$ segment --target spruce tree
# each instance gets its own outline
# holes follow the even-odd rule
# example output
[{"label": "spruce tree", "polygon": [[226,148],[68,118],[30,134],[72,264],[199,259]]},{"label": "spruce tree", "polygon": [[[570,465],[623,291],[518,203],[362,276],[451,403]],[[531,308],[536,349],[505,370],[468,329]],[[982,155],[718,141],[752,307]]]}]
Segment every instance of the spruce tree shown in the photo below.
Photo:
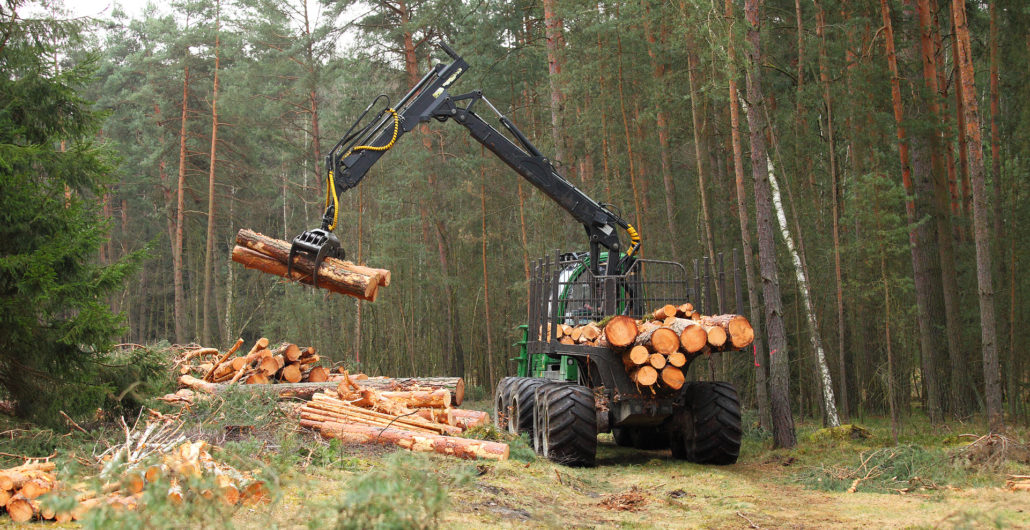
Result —
[{"label": "spruce tree", "polygon": [[72,414],[92,409],[110,392],[100,365],[122,328],[122,317],[112,313],[104,296],[121,286],[138,261],[138,255],[107,266],[97,263],[98,249],[106,241],[107,224],[100,218],[100,203],[114,163],[107,151],[93,140],[103,117],[80,94],[95,69],[95,59],[69,66],[57,64],[56,43],[75,43],[78,25],[66,21],[21,18],[16,12],[20,2],[11,2],[0,13],[0,31],[4,41],[0,51],[0,151],[0,385],[16,403],[19,416],[53,420],[60,409]]}]

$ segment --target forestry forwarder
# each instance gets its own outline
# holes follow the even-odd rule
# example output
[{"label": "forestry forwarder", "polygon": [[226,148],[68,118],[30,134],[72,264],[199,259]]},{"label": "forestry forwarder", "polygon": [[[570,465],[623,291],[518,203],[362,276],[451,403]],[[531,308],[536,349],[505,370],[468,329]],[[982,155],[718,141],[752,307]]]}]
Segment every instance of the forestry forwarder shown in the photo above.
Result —
[{"label": "forestry forwarder", "polygon": [[[598,433],[611,431],[617,444],[645,449],[671,448],[675,457],[699,463],[732,464],[738,458],[741,436],[740,410],[737,395],[731,384],[716,382],[689,382],[677,393],[642,392],[629,377],[617,352],[608,348],[560,343],[554,330],[564,324],[576,325],[618,314],[642,318],[649,309],[687,300],[690,293],[684,267],[678,263],[636,258],[641,239],[632,225],[570,183],[506,116],[502,115],[479,90],[454,96],[447,91],[469,66],[449,45],[440,44],[453,62],[434,66],[395,106],[382,108],[364,127],[354,131],[384,94],[375,98],[326,157],[327,179],[326,206],[320,228],[304,232],[293,240],[288,267],[296,254],[313,256],[316,270],[324,257],[345,257],[338,238],[332,233],[338,223],[339,193],[355,187],[385,152],[421,122],[452,120],[465,127],[471,136],[572,215],[586,229],[590,252],[555,255],[536,262],[530,284],[529,320],[519,344],[518,377],[504,377],[495,392],[495,420],[499,428],[530,435],[536,452],[568,465],[593,465]],[[480,100],[496,115],[501,125],[518,141],[518,145],[472,111]],[[617,230],[625,230],[631,243],[623,253]]]}]

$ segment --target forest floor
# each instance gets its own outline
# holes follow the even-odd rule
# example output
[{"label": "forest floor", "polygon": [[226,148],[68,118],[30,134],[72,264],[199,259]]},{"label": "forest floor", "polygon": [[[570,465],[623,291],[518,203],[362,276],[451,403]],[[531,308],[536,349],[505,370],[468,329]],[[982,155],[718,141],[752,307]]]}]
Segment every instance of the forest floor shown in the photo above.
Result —
[{"label": "forest floor", "polygon": [[[1018,461],[983,462],[981,456],[963,449],[978,437],[960,434],[979,431],[978,426],[966,424],[934,429],[916,421],[894,447],[883,419],[870,419],[869,439],[820,438],[815,425],[799,424],[799,446],[792,450],[771,450],[771,439],[751,433],[746,439],[738,464],[721,467],[696,465],[674,460],[668,451],[644,451],[616,446],[610,435],[601,435],[596,468],[569,468],[536,458],[517,440],[511,461],[469,463],[434,455],[403,462],[418,469],[411,477],[436,478],[447,488],[448,502],[437,520],[443,527],[462,528],[500,527],[763,528],[852,528],[856,527],[917,528],[1030,528],[1030,492],[1015,492],[1004,488],[1008,474],[1028,474],[1027,454],[1013,455]],[[314,465],[284,478],[280,508],[273,510],[273,521],[282,526],[298,525],[297,513],[312,513],[311,505],[333,505],[355,480],[383,465],[382,456],[352,447],[342,466]],[[415,503],[425,501],[420,493],[409,499],[380,482],[374,489],[386,502]],[[236,521],[244,526],[257,525],[265,515],[238,514]],[[846,492],[862,477],[854,493]],[[385,477],[394,473],[387,462]],[[466,473],[465,481],[454,478]]]},{"label": "forest floor", "polygon": [[[873,416],[858,422],[867,430],[866,437],[832,435],[810,422],[799,422],[797,448],[773,451],[769,435],[748,424],[739,462],[731,466],[702,466],[674,460],[668,451],[644,451],[616,446],[609,434],[600,436],[596,467],[571,469],[535,457],[522,439],[508,440],[513,450],[509,461],[465,461],[438,455],[415,454],[387,447],[341,444],[298,430],[293,416],[276,402],[260,402],[240,394],[197,404],[180,418],[185,435],[213,443],[215,457],[260,475],[272,485],[272,503],[228,508],[196,497],[182,506],[161,505],[164,494],[143,497],[153,503],[135,512],[104,512],[84,521],[89,528],[191,527],[292,528],[407,528],[440,526],[445,528],[582,527],[679,528],[985,528],[1030,528],[1030,492],[1006,489],[1008,475],[1030,475],[1030,455],[1025,450],[1001,452],[982,444],[983,424],[955,423],[934,427],[917,417],[907,419],[897,446],[892,443],[887,421]],[[0,418],[0,452],[63,455],[79,461],[105,443],[125,437],[119,430],[100,426],[85,432],[31,428]],[[1006,440],[1026,442],[1030,431],[1016,428]],[[506,438],[489,427],[474,433],[481,437]],[[464,403],[463,407],[488,410],[489,402]],[[10,523],[6,516],[0,516],[0,527]]]}]

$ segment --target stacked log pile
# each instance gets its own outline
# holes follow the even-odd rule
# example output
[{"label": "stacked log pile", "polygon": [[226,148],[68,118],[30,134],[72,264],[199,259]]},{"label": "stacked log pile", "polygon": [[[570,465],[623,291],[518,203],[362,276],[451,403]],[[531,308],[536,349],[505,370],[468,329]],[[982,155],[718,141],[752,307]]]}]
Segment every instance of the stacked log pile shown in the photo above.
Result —
[{"label": "stacked log pile", "polygon": [[[202,348],[187,352],[180,361],[180,374],[186,376],[199,375],[201,381],[212,383],[233,383],[254,384],[315,382],[327,382],[331,373],[329,369],[319,364],[320,358],[313,347],[301,348],[294,344],[288,343],[269,349],[269,339],[262,337],[249,349],[248,353],[235,355],[244,341],[239,338],[235,345],[223,354],[212,348]],[[195,362],[209,355],[214,360]]]},{"label": "stacked log pile", "polygon": [[754,338],[754,331],[747,319],[740,315],[731,314],[708,316],[699,314],[689,302],[678,306],[666,305],[653,311],[648,319],[636,320],[627,316],[615,316],[601,323],[590,323],[579,326],[557,325],[546,330],[549,337],[557,335],[559,342],[611,348],[621,354],[623,363],[632,380],[639,386],[655,392],[680,389],[685,381],[684,372],[692,360],[704,354],[742,349],[750,345]]},{"label": "stacked log pile", "polygon": [[[173,503],[180,504],[192,496],[219,500],[227,505],[250,504],[270,501],[270,496],[265,484],[227,465],[216,462],[208,452],[206,442],[186,442],[171,447],[156,463],[145,467],[128,465],[125,455],[108,454],[105,458],[109,464],[117,462],[116,471],[105,467],[99,478],[107,479],[98,490],[83,483],[69,485],[59,481],[56,476],[56,465],[52,462],[33,462],[0,471],[0,502],[12,520],[19,523],[34,520],[50,520],[62,523],[81,520],[92,510],[106,506],[116,510],[136,510],[142,502],[144,490],[150,484],[167,489],[166,497]],[[76,501],[70,509],[59,511],[40,501],[41,496],[51,493],[58,497],[73,497]],[[148,442],[142,441],[135,452],[153,454],[153,449],[146,449]],[[214,487],[197,488],[191,485],[209,483]],[[192,480],[203,477],[214,478],[208,481]],[[151,447],[160,447],[162,443],[155,441]],[[56,501],[54,505],[68,505]]]},{"label": "stacked log pile", "polygon": [[351,443],[392,444],[412,451],[431,452],[469,459],[484,459],[507,460],[509,453],[508,444],[457,437],[466,430],[489,423],[489,415],[485,412],[452,408],[453,396],[448,388],[401,391],[378,390],[371,386],[364,386],[344,374],[336,389],[315,394],[299,410],[301,426],[318,431],[325,438],[337,438]]},{"label": "stacked log pile", "polygon": [[[295,255],[291,269],[287,266],[291,244],[247,229],[241,229],[236,236],[236,245],[232,251],[232,260],[246,267],[311,285],[315,283],[313,278],[314,260],[307,255]],[[321,263],[317,275],[317,287],[372,302],[376,299],[379,287],[385,287],[390,284],[391,274],[389,270],[372,268],[355,264],[349,261],[328,257]]]}]

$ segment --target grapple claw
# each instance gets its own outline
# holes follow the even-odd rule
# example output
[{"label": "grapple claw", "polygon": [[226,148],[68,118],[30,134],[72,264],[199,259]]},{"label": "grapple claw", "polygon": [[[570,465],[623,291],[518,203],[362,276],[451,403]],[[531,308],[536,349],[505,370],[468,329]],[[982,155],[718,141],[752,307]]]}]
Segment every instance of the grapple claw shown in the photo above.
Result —
[{"label": "grapple claw", "polygon": [[318,270],[326,257],[332,257],[340,259],[344,259],[344,252],[336,235],[324,228],[307,230],[293,239],[287,263],[289,277],[292,272],[292,267],[295,256],[302,254],[313,257],[314,263],[314,268],[312,272],[312,283],[317,289],[318,285]]}]

